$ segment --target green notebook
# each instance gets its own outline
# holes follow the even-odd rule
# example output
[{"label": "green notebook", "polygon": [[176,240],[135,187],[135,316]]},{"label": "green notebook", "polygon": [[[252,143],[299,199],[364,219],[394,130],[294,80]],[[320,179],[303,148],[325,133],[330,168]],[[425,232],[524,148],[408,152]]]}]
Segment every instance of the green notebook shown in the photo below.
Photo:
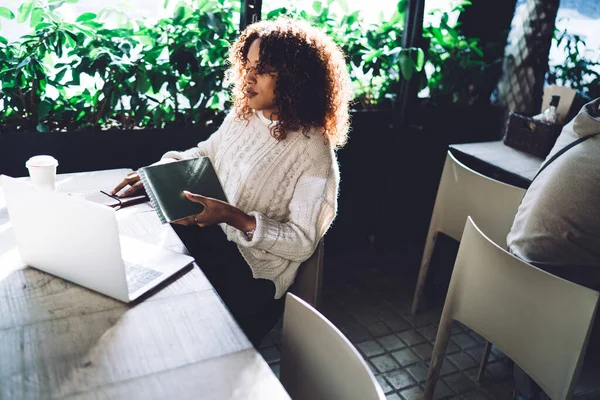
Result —
[{"label": "green notebook", "polygon": [[183,190],[228,202],[217,175],[208,157],[201,157],[192,159],[145,167],[138,170],[141,180],[150,200],[162,223],[169,223],[202,212],[205,207],[201,204],[188,200],[183,193]]}]

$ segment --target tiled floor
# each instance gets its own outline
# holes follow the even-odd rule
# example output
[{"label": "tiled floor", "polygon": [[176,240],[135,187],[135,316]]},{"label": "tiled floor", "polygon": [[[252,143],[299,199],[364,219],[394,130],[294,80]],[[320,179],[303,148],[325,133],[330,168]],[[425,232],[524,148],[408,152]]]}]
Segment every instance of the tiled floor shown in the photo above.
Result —
[{"label": "tiled floor", "polygon": [[[411,315],[410,310],[418,263],[417,257],[400,257],[396,255],[383,255],[374,251],[358,250],[330,256],[326,259],[323,298],[319,310],[338,327],[359,350],[376,376],[389,400],[414,399],[422,392],[441,313],[440,307],[426,311],[415,317]],[[455,326],[442,369],[441,378],[436,389],[435,398],[492,399],[507,399],[512,397],[512,368],[506,358],[496,348],[492,352],[484,379],[480,384],[475,380],[484,343],[483,339],[475,333],[461,326]],[[261,346],[261,353],[277,374],[279,370],[281,325],[279,324]]]}]

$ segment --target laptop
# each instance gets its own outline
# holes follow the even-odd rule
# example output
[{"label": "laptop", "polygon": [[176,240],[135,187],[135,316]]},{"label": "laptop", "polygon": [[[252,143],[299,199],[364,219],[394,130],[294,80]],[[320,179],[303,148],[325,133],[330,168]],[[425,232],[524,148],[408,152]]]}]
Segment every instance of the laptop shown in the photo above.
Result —
[{"label": "laptop", "polygon": [[1,175],[1,182],[16,240],[18,251],[23,261],[28,265],[126,303],[135,300],[193,262],[193,258],[119,234],[115,209],[56,191],[42,191],[28,182]]}]

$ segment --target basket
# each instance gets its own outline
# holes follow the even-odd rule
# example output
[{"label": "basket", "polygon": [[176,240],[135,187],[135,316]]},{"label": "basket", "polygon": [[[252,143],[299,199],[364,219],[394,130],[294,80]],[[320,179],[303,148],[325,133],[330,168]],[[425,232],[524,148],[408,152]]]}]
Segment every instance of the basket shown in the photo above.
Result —
[{"label": "basket", "polygon": [[512,112],[510,112],[507,121],[503,141],[506,145],[529,153],[544,158],[549,154],[557,139],[561,132],[563,125],[559,124],[542,122],[526,116]]}]

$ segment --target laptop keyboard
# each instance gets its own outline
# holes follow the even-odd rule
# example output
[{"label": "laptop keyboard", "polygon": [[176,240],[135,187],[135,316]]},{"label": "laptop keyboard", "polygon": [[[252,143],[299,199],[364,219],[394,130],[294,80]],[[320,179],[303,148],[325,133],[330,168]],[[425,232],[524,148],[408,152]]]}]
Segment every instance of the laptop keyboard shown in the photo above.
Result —
[{"label": "laptop keyboard", "polygon": [[127,279],[128,291],[129,293],[133,293],[139,289],[152,281],[162,275],[162,272],[152,269],[144,267],[140,265],[125,261],[124,260],[125,265],[126,281]]}]

